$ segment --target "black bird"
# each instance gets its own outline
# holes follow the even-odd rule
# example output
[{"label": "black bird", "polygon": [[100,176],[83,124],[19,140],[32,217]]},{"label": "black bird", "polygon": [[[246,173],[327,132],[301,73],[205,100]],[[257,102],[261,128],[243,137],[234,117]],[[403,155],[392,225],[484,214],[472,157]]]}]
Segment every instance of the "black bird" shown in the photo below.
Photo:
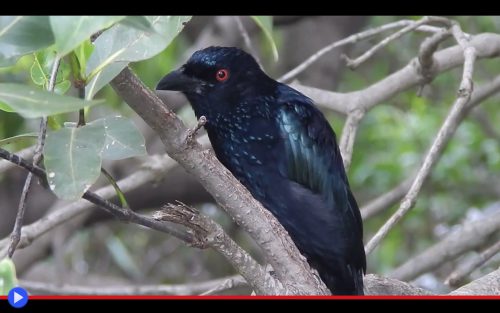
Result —
[{"label": "black bird", "polygon": [[357,203],[351,192],[334,132],[322,113],[315,107],[312,100],[294,89],[271,78],[262,71],[253,57],[242,50],[232,47],[208,47],[193,54],[186,64],[165,76],[157,85],[156,90],[174,90],[183,92],[191,104],[197,117],[205,116],[207,120],[205,127],[217,157],[266,209],[272,212],[288,232],[301,252],[334,294],[363,295],[363,275],[366,270],[366,261],[362,239],[362,222]]}]

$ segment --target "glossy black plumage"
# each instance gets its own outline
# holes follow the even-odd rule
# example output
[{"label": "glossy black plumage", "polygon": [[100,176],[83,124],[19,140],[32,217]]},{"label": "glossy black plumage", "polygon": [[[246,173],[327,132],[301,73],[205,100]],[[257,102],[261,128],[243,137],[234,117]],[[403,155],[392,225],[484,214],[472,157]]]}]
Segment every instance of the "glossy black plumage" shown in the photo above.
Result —
[{"label": "glossy black plumage", "polygon": [[357,204],[351,192],[334,132],[322,113],[314,106],[312,100],[295,90],[268,77],[260,68],[252,56],[237,48],[219,47],[210,47],[194,53],[185,65],[164,77],[158,84],[157,90],[180,90],[187,96],[198,118],[203,115],[208,119],[205,127],[217,157],[265,207],[273,213],[287,230],[299,249],[307,258],[312,267],[317,269],[322,279],[334,294],[363,294],[363,273],[367,270],[362,238],[362,222]]}]

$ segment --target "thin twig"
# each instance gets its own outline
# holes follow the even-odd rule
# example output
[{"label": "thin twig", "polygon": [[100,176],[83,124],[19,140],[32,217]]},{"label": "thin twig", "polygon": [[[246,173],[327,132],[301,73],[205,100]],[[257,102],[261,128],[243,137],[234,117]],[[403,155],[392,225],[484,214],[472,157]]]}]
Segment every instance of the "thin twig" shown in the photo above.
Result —
[{"label": "thin twig", "polygon": [[222,291],[249,285],[240,275],[234,275],[226,277],[207,281],[175,285],[143,285],[121,286],[99,286],[97,289],[96,286],[86,286],[66,284],[61,285],[52,283],[39,282],[24,280],[20,280],[19,284],[34,294],[53,294],[76,295],[167,295],[194,295],[211,291],[216,289],[216,293]]},{"label": "thin twig", "polygon": [[[27,226],[24,226],[21,235],[21,240],[17,248],[23,248],[28,246],[44,234],[58,226],[95,207],[92,203],[84,200],[80,200],[69,204],[65,206],[58,208],[43,218]],[[143,167],[127,177],[121,179],[118,183],[123,192],[131,191],[149,182],[163,178],[177,163],[167,156],[153,155],[145,158]],[[116,195],[115,189],[110,185],[98,189],[95,193],[106,199],[110,199]],[[0,239],[0,259],[7,255],[8,238]]]},{"label": "thin twig", "polygon": [[[319,50],[299,65],[280,77],[277,81],[284,82],[289,81],[298,75],[325,54],[336,48],[349,44],[357,43],[362,40],[370,38],[380,33],[397,28],[415,24],[415,21],[407,20],[401,20],[364,31],[347,37],[341,40],[332,43]],[[422,25],[416,29],[427,32],[436,32],[440,30],[440,28]]]},{"label": "thin twig", "polygon": [[258,55],[252,44],[250,37],[246,29],[241,20],[241,16],[234,16],[237,26],[244,40],[246,46],[250,53],[255,59],[260,67],[263,68],[262,64]]},{"label": "thin twig", "polygon": [[392,41],[416,29],[419,25],[427,24],[433,22],[439,22],[449,26],[450,22],[448,19],[440,17],[432,17],[426,16],[421,19],[413,24],[407,26],[395,33],[387,37],[360,56],[353,60],[344,55],[343,56],[346,62],[346,64],[350,69],[354,69],[371,57],[379,50],[387,45]]},{"label": "thin twig", "polygon": [[343,160],[344,167],[347,172],[351,163],[353,150],[356,134],[359,124],[363,117],[365,113],[363,110],[355,110],[349,114],[344,126],[339,146]]},{"label": "thin twig", "polygon": [[445,285],[446,284],[452,287],[457,286],[466,278],[476,269],[480,267],[484,264],[495,255],[500,252],[500,241],[497,241],[494,245],[490,247],[475,257],[472,261],[468,262],[461,266],[449,275],[445,281]]},{"label": "thin twig", "polygon": [[423,184],[442,153],[447,144],[452,137],[458,127],[463,116],[463,111],[467,110],[467,104],[470,100],[473,89],[472,78],[474,62],[476,57],[475,48],[470,44],[461,30],[458,24],[454,23],[451,29],[453,35],[463,50],[464,60],[463,72],[457,98],[450,112],[446,118],[427,154],[421,167],[418,172],[414,181],[407,194],[401,203],[399,208],[379,230],[368,243],[365,248],[367,254],[371,253],[392,228],[398,222],[413,208],[420,190]]},{"label": "thin twig", "polygon": [[451,31],[448,29],[443,29],[442,31],[438,32],[431,36],[425,39],[422,43],[419,50],[418,60],[420,64],[420,74],[426,79],[430,79],[434,76],[431,74],[431,70],[434,64],[434,60],[433,56],[440,44],[441,43],[451,36]]},{"label": "thin twig", "polygon": [[411,176],[400,183],[397,186],[385,193],[372,200],[360,208],[361,215],[363,220],[366,220],[385,210],[389,208],[400,200],[408,191],[415,177]]},{"label": "thin twig", "polygon": [[[125,221],[134,223],[172,235],[188,243],[192,243],[195,240],[192,235],[185,231],[166,223],[159,222],[152,218],[137,213],[133,211],[124,209],[105,199],[93,192],[87,190],[82,197],[96,205],[100,208],[109,213]],[[0,149],[0,158],[8,160],[12,162],[35,175],[43,181],[46,188],[47,188],[46,172],[41,168],[28,162],[9,152],[1,148]]]},{"label": "thin twig", "polygon": [[222,291],[228,290],[240,287],[248,286],[248,283],[240,276],[242,275],[234,275],[236,276],[229,277],[223,281],[218,285],[200,294],[200,296],[207,295],[213,295],[221,292]]},{"label": "thin twig", "polygon": [[[22,192],[19,204],[14,226],[11,236],[11,242],[8,251],[8,255],[11,259],[21,238],[21,233],[26,207],[26,203],[30,188],[32,183],[33,175],[32,173],[28,173]],[[47,117],[45,116],[41,118],[38,138],[33,157],[33,164],[38,165],[42,157],[43,150],[47,129]],[[52,69],[50,79],[48,85],[48,91],[53,93],[61,59],[56,55]]]},{"label": "thin twig", "polygon": [[187,142],[191,143],[194,139],[198,131],[206,124],[207,120],[205,116],[200,116],[195,127],[188,129],[186,139]]},{"label": "thin twig", "polygon": [[[34,145],[16,152],[15,153],[20,157],[26,159],[31,158],[34,153],[35,147]],[[4,172],[11,168],[15,167],[15,165],[8,161],[0,159],[0,173]]]}]

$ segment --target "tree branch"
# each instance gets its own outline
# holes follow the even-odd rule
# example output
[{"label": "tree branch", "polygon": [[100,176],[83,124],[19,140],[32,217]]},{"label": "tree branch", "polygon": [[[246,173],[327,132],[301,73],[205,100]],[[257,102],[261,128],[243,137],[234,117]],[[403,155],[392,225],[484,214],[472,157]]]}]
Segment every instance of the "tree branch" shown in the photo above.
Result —
[{"label": "tree branch", "polygon": [[240,247],[226,234],[221,226],[214,221],[201,214],[196,210],[184,204],[181,203],[177,204],[170,204],[154,214],[154,218],[158,220],[166,220],[175,223],[181,224],[190,229],[195,238],[197,238],[197,242],[204,246],[213,248],[224,256],[241,275],[245,278],[258,294],[270,295],[287,294],[294,294],[283,288],[280,282],[276,280],[244,250]]},{"label": "tree branch", "polygon": [[19,282],[21,286],[28,289],[31,293],[38,294],[59,294],[82,295],[173,295],[196,295],[202,293],[214,293],[249,285],[240,275],[234,275],[226,277],[202,282],[195,282],[186,284],[172,285],[145,285],[123,286],[83,286],[66,284],[60,285],[50,283],[21,280]]},{"label": "tree branch", "polygon": [[450,20],[440,17],[431,17],[427,16],[420,19],[420,20],[408,25],[402,29],[395,33],[385,38],[362,55],[357,58],[353,60],[344,55],[343,57],[346,61],[346,65],[351,69],[357,68],[360,64],[364,62],[375,54],[376,52],[384,47],[392,41],[414,30],[420,26],[424,24],[435,22],[439,22],[449,26]]},{"label": "tree branch", "polygon": [[127,67],[111,83],[114,89],[146,123],[156,131],[162,140],[169,155],[196,177],[217,202],[256,242],[262,249],[266,259],[276,271],[277,277],[288,290],[296,289],[300,294],[320,294],[328,292],[323,283],[318,284],[309,266],[283,228],[270,212],[264,209],[216,158],[211,151],[202,149],[200,145],[195,142],[186,142],[180,139],[185,138],[186,128],[173,112],[169,110],[161,100],[143,84]]},{"label": "tree branch", "polygon": [[[289,81],[301,73],[322,56],[336,48],[349,44],[353,44],[365,39],[368,39],[380,33],[397,28],[414,25],[417,22],[410,20],[403,20],[387,24],[364,31],[347,37],[341,40],[331,43],[318,51],[296,67],[280,77],[277,81],[284,82]],[[439,28],[428,26],[421,26],[416,29],[428,32],[435,32],[440,30]]]},{"label": "tree branch", "polygon": [[398,209],[371,239],[368,243],[365,248],[367,254],[371,253],[374,249],[388,233],[393,226],[403,218],[413,207],[419,192],[423,184],[431,172],[433,166],[437,163],[447,144],[452,137],[462,120],[473,90],[473,85],[472,78],[474,62],[476,58],[475,48],[471,45],[457,24],[453,24],[451,31],[453,35],[463,50],[464,58],[463,74],[458,93],[458,97],[440,129],[434,141],[425,157],[422,165],[419,170],[413,183]]},{"label": "tree branch", "polygon": [[[315,103],[323,107],[328,108],[346,115],[353,110],[361,108],[366,111],[379,103],[385,102],[401,92],[428,82],[429,77],[424,77],[420,75],[421,71],[418,58],[414,58],[404,67],[368,87],[361,90],[345,93],[337,93],[303,85],[295,82],[289,85],[313,99]],[[463,49],[458,45],[437,51],[434,55],[434,66],[429,74],[431,78],[439,74],[452,69],[464,63],[464,56]],[[498,57],[500,54],[500,34],[484,33],[472,37],[469,44],[476,49],[476,53],[477,59]]]},{"label": "tree branch", "polygon": [[[132,211],[125,210],[102,198],[98,194],[88,191],[84,194],[83,198],[88,200],[102,209],[126,221],[136,223],[163,232],[168,233],[178,238],[187,242],[193,242],[192,236],[186,232],[177,228],[178,227],[165,223],[160,223],[151,218],[136,213]],[[18,247],[23,247],[30,244],[32,240],[36,238],[54,227],[85,211],[89,206],[82,205],[82,201],[78,201],[66,207],[65,210],[59,210],[29,226],[23,228],[23,233]],[[8,160],[38,176],[46,185],[46,175],[44,170],[0,148],[0,158]],[[107,193],[110,198],[115,195],[112,185],[101,189],[103,193]],[[6,245],[6,239],[0,240],[0,247],[5,246],[0,251],[0,257],[4,257],[7,252]],[[128,178],[129,184],[137,184],[135,180],[131,182]],[[121,190],[127,190],[126,185]],[[137,173],[129,177],[133,176],[138,177]]]},{"label": "tree branch", "polygon": [[455,271],[450,274],[445,281],[445,284],[452,286],[457,286],[475,270],[487,262],[491,258],[500,252],[500,241],[497,241],[496,243],[475,257],[472,261],[468,262],[463,265],[458,267]]},{"label": "tree branch", "polygon": [[410,176],[395,187],[387,192],[379,196],[371,201],[360,208],[361,215],[363,220],[368,219],[385,210],[389,208],[400,200],[408,191],[414,179],[414,176]]},{"label": "tree branch", "polygon": [[[20,240],[21,234],[21,229],[23,225],[24,215],[26,207],[26,202],[32,182],[33,174],[29,172],[23,187],[16,217],[13,230],[11,234],[11,241],[8,250],[8,255],[11,259]],[[34,166],[38,165],[42,158],[42,154],[47,130],[47,123],[48,121],[46,116],[41,118],[38,137],[34,152],[33,161]],[[47,90],[50,92],[54,92],[55,83],[57,78],[57,74],[61,60],[59,56],[56,56],[52,68]]]},{"label": "tree branch", "polygon": [[349,114],[344,126],[339,146],[343,160],[344,167],[347,172],[351,164],[354,142],[355,142],[356,134],[359,124],[364,115],[365,112],[361,110],[354,110]]},{"label": "tree branch", "polygon": [[450,295],[475,295],[473,296],[482,295],[494,295],[498,296],[500,293],[500,268],[495,271],[476,280],[450,293]]},{"label": "tree branch", "polygon": [[[35,146],[31,146],[31,147],[26,148],[16,152],[15,153],[21,158],[27,159],[33,156],[35,148]],[[0,173],[7,171],[7,170],[16,167],[13,163],[6,160],[1,160],[0,158]]]},{"label": "tree branch", "polygon": [[458,257],[466,252],[477,248],[484,244],[485,240],[500,229],[500,211],[480,220],[464,224],[461,228],[449,234],[445,238],[404,263],[391,272],[388,276],[401,280],[412,280],[420,275],[438,267],[442,264]]}]

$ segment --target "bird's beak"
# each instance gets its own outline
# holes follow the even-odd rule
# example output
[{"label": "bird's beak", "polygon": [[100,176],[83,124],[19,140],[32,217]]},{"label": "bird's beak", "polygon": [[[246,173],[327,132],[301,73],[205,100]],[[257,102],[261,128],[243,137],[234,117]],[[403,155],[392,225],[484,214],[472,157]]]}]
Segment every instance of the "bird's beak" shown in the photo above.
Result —
[{"label": "bird's beak", "polygon": [[175,91],[188,92],[194,90],[199,84],[198,80],[187,75],[183,71],[182,67],[179,69],[171,72],[161,79],[157,85],[155,90],[171,90]]}]

